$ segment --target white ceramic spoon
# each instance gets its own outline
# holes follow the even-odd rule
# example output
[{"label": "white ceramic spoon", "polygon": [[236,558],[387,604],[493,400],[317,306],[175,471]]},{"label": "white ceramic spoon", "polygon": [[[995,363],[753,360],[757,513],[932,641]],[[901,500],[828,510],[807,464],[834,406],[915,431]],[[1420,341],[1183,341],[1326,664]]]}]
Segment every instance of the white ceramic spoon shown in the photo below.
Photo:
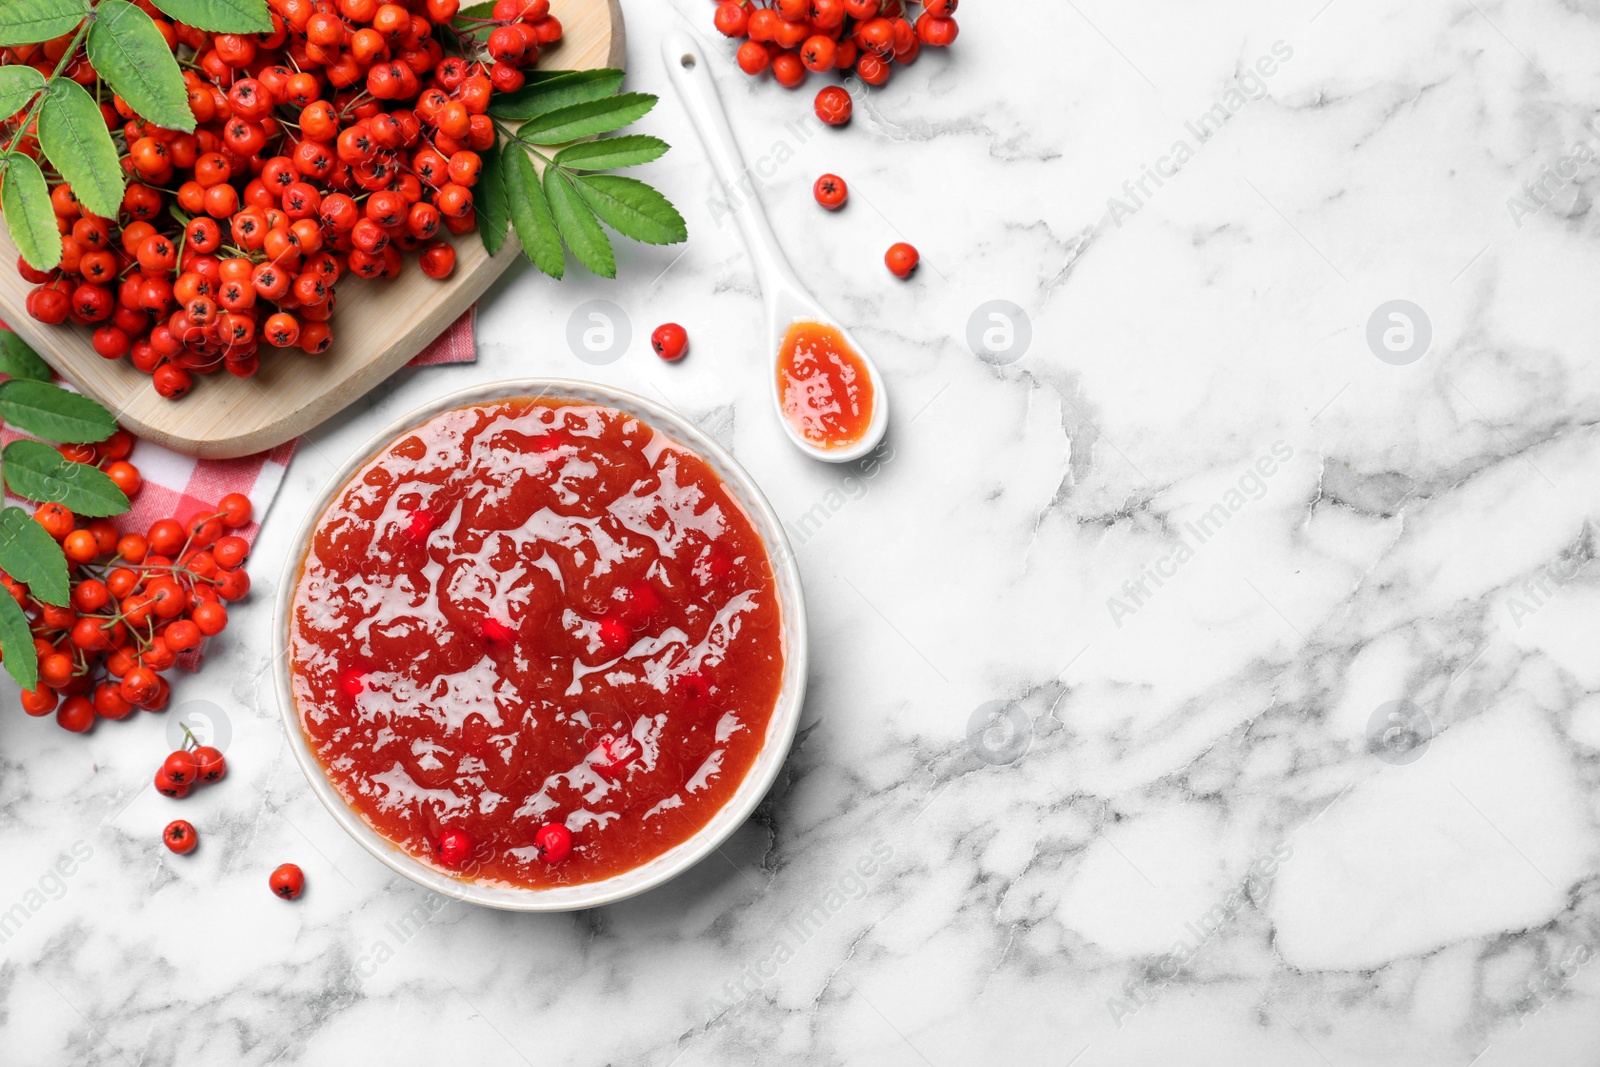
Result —
[{"label": "white ceramic spoon", "polygon": [[[712,78],[709,59],[699,42],[686,32],[676,31],[665,37],[662,47],[667,70],[701,138],[712,168],[731,204],[751,256],[765,300],[768,390],[778,419],[793,444],[807,455],[829,462],[848,462],[862,457],[879,445],[888,423],[888,395],[884,381],[868,353],[812,297],[782,253],[756,193],[757,178],[745,168]],[[789,326],[801,319],[837,328],[868,369],[873,399],[872,415],[866,433],[854,444],[836,448],[822,448],[806,440],[784,414],[777,370],[779,351]]]}]

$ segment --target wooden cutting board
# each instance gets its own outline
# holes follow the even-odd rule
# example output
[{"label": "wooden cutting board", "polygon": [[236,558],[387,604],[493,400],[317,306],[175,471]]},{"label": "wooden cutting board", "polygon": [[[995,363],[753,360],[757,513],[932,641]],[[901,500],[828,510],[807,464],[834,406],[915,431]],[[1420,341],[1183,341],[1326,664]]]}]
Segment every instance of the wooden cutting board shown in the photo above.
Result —
[{"label": "wooden cutting board", "polygon": [[[365,394],[410,360],[466,311],[521,252],[513,233],[496,256],[489,257],[476,233],[452,239],[458,255],[455,273],[443,283],[425,276],[409,255],[406,271],[394,281],[345,278],[338,285],[338,306],[330,322],[335,343],[321,356],[263,346],[258,375],[243,380],[225,372],[197,376],[193,392],[175,402],[158,396],[149,379],[126,360],[105,361],[91,348],[89,327],[43,325],[25,314],[25,297],[32,287],[15,272],[18,251],[0,226],[0,317],[69,381],[116,413],[119,422],[137,436],[204,459],[236,457],[265,450],[306,432]],[[552,13],[563,22],[564,39],[539,60],[542,69],[590,69],[624,66],[625,39],[620,0],[552,0]]]}]

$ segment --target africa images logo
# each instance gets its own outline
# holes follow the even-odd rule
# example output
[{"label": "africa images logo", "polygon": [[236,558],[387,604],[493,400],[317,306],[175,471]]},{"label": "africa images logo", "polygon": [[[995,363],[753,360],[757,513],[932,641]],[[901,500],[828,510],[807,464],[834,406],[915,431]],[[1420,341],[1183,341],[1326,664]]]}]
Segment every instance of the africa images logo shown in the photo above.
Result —
[{"label": "africa images logo", "polygon": [[615,362],[624,355],[632,336],[630,318],[615,303],[597,298],[576,307],[569,317],[566,333],[569,349],[580,360],[590,365],[601,366]]}]

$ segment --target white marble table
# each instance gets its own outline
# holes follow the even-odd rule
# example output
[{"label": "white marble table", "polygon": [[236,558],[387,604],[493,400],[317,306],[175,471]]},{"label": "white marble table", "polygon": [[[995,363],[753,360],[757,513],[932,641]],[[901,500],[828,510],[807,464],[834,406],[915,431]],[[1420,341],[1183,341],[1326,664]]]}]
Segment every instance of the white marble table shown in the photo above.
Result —
[{"label": "white marble table", "polygon": [[[798,266],[880,360],[897,404],[890,449],[871,477],[810,463],[785,444],[767,406],[753,275],[654,52],[663,31],[710,22],[704,0],[628,1],[633,86],[666,97],[645,126],[677,146],[649,175],[685,210],[689,250],[626,248],[617,283],[513,273],[483,304],[478,365],[408,372],[305,440],[258,546],[253,598],[174,702],[215,702],[232,724],[228,781],[175,807],[149,788],[166,722],[152,715],[76,738],[7,708],[1,719],[0,1034],[7,1064],[1073,1064],[1592,1065],[1600,1054],[1600,834],[1600,626],[1592,519],[1600,509],[1595,193],[1600,22],[1581,4],[1340,0],[1228,6],[967,1],[958,46],[901,72],[840,131],[800,124],[810,98],[717,71],[774,222]],[[445,389],[534,373],[591,377],[666,400],[733,449],[794,529],[811,611],[811,695],[787,775],[720,855],[647,897],[585,914],[537,918],[442,905],[368,858],[318,807],[283,744],[266,667],[272,596],[297,518],[333,466],[387,420]],[[601,298],[623,309],[633,340],[615,363],[580,363],[564,340],[573,310]],[[1021,308],[1032,340],[982,360],[967,340],[993,300]],[[648,353],[648,330],[669,318],[689,327],[693,354],[670,367]],[[178,806],[205,836],[195,856],[169,857],[154,842]],[[823,169],[846,175],[855,196],[842,216],[822,216],[808,190]],[[266,872],[285,859],[304,866],[311,889],[292,907],[267,895]],[[880,255],[904,237],[925,256],[909,284],[888,277]]]}]

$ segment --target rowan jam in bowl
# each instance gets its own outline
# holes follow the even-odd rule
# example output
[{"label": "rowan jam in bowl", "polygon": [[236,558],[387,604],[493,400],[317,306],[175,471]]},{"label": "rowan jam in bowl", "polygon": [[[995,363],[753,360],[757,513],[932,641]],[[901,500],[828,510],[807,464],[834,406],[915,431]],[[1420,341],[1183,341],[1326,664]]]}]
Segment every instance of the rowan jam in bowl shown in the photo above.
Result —
[{"label": "rowan jam in bowl", "polygon": [[508,889],[547,889],[608,880],[654,861],[701,833],[733,799],[763,753],[786,680],[785,593],[754,519],[708,460],[633,414],[585,400],[514,396],[443,410],[381,448],[335,494],[315,524],[287,606],[288,685],[305,744],[342,801],[370,828],[417,861],[462,882]]}]

